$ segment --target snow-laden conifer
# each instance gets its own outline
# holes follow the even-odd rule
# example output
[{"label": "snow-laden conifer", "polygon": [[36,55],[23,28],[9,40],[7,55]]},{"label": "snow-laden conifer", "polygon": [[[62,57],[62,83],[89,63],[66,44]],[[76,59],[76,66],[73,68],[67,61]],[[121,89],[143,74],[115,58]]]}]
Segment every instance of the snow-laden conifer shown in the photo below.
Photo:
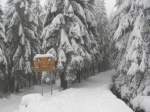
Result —
[{"label": "snow-laden conifer", "polygon": [[[150,50],[149,52],[150,42],[150,26],[149,21],[150,21],[149,17],[150,13],[150,7],[149,0],[142,0],[144,1],[138,0],[133,1],[129,0],[118,0],[117,3],[117,10],[113,19],[113,24],[114,22],[116,30],[114,33],[114,40],[117,48],[119,52],[117,58],[117,66],[118,66],[117,70],[118,72],[114,78],[114,87],[121,97],[122,98],[131,103],[133,100],[140,96],[145,96],[149,95],[149,90],[145,93],[144,91],[148,88],[150,87],[149,62]],[[139,107],[133,103],[134,104],[132,104],[135,109],[145,109],[145,107]]]},{"label": "snow-laden conifer", "polygon": [[[57,53],[58,65],[58,69],[61,69],[61,73],[59,73],[62,80],[66,81],[73,81],[77,79],[81,80],[80,79],[83,75],[84,74],[90,74],[86,71],[92,71],[89,69],[94,69],[91,65],[95,61],[95,57],[98,52],[98,45],[95,38],[96,38],[97,34],[96,33],[96,26],[95,11],[94,0],[93,2],[88,0],[63,0],[65,1],[59,0],[51,0],[53,1],[49,1],[49,9],[46,16],[44,24],[44,29],[42,35],[43,43],[42,47],[46,50],[45,54],[49,49],[54,49]],[[80,74],[80,77],[78,77],[78,74]],[[89,67],[87,66],[91,66],[91,68]],[[89,64],[84,64],[87,63]]]},{"label": "snow-laden conifer", "polygon": [[[39,48],[40,44],[38,38],[37,25],[38,27],[38,19],[34,12],[33,11],[32,7],[33,1],[31,0],[8,0],[7,3],[7,7],[8,9],[6,13],[6,19],[7,17],[6,26],[6,35],[8,40],[7,43],[7,52],[9,67],[9,74],[10,76],[15,78],[15,83],[14,85],[16,90],[16,85],[19,86],[17,85],[21,86],[22,83],[25,83],[26,77],[23,77],[24,74],[28,74],[28,75],[32,73],[32,60],[33,56],[37,53],[39,53],[40,47]],[[22,80],[21,84],[19,84],[21,80],[19,79],[23,79]],[[26,76],[29,77],[31,76]]]}]

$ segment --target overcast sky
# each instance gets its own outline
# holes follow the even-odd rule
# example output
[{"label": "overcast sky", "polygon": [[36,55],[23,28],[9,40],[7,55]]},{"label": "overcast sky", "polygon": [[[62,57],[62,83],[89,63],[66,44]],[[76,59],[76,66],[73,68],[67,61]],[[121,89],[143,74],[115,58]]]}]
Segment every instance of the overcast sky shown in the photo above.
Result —
[{"label": "overcast sky", "polygon": [[[117,0],[105,0],[106,6],[106,10],[109,17],[110,15],[114,9],[115,1]],[[3,4],[1,5],[6,4],[4,3],[8,0],[0,0],[0,4]],[[45,0],[39,0],[43,3]]]}]

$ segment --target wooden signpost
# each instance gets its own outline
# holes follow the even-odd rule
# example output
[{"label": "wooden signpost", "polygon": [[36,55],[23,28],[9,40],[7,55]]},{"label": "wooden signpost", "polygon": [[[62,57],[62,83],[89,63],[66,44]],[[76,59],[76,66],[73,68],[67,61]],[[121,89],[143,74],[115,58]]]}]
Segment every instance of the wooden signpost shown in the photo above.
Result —
[{"label": "wooden signpost", "polygon": [[[55,71],[56,71],[57,61],[53,55],[49,54],[38,54],[34,57],[33,62],[33,67],[34,71],[38,73],[39,72],[44,72],[45,71],[49,73],[50,75],[50,80],[51,92],[51,96],[53,92],[53,91],[52,76]],[[43,86],[42,88],[42,96],[43,94]],[[42,78],[41,81],[42,83]]]}]

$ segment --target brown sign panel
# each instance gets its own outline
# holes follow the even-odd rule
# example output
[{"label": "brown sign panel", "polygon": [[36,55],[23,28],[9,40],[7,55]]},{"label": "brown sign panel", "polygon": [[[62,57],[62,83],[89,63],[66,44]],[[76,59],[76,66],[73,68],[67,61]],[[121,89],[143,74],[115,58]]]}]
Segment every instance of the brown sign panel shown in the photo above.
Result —
[{"label": "brown sign panel", "polygon": [[57,61],[54,59],[50,57],[42,57],[34,59],[33,65],[33,69],[38,72],[45,71],[47,71],[52,72],[56,70]]}]

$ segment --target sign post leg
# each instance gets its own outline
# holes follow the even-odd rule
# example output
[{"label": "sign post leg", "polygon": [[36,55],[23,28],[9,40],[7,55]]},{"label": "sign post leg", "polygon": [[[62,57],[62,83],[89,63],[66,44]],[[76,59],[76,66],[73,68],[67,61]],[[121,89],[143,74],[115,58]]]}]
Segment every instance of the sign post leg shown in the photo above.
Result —
[{"label": "sign post leg", "polygon": [[42,92],[41,93],[43,97],[43,90],[44,92],[43,87],[42,78],[41,76],[41,82]]},{"label": "sign post leg", "polygon": [[43,95],[43,85],[42,87],[42,97]]},{"label": "sign post leg", "polygon": [[50,71],[50,80],[51,92],[51,96],[53,93],[53,83],[52,80],[53,82],[52,77],[52,73]]}]

